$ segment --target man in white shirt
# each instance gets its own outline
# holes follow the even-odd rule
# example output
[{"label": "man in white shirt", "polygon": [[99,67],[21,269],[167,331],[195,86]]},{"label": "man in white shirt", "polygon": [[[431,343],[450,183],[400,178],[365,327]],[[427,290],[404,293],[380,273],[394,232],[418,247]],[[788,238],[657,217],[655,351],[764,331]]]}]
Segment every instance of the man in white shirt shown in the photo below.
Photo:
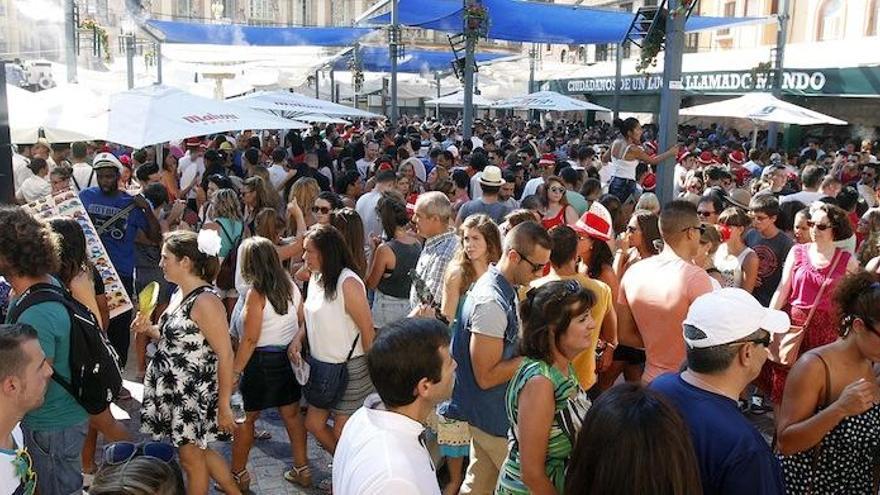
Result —
[{"label": "man in white shirt", "polygon": [[95,172],[91,165],[87,160],[88,149],[86,142],[75,142],[71,145],[72,169],[72,180],[76,193],[87,188],[97,186],[97,180]]},{"label": "man in white shirt", "polygon": [[368,397],[363,407],[353,414],[346,423],[335,451],[333,463],[333,491],[338,495],[383,495],[388,494],[437,495],[441,493],[433,463],[422,438],[425,429],[423,424],[429,414],[441,402],[450,397],[456,365],[449,352],[449,339],[447,327],[435,319],[421,318],[407,318],[385,326],[374,342],[368,354],[368,367],[371,379],[378,394]]},{"label": "man in white shirt", "polygon": [[798,201],[807,206],[825,196],[819,189],[822,181],[825,176],[825,172],[823,168],[815,165],[808,165],[803,170],[801,174],[802,191],[780,197],[780,204],[794,201]]},{"label": "man in white shirt", "polygon": [[195,187],[199,182],[204,172],[205,168],[204,157],[205,147],[200,138],[190,138],[185,141],[187,150],[185,155],[178,161],[178,171],[180,178],[181,195],[190,202],[192,210],[198,210],[195,207],[196,191]]},{"label": "man in white shirt", "polygon": [[356,210],[361,217],[364,229],[364,243],[371,252],[374,245],[372,239],[381,237],[383,233],[383,227],[376,211],[377,206],[382,193],[393,189],[396,182],[396,174],[392,171],[381,171],[376,176],[376,182],[372,191],[362,195],[358,200],[356,204]]},{"label": "man in white shirt", "polygon": [[539,161],[539,164],[541,175],[530,179],[525,186],[522,194],[521,199],[531,195],[537,194],[538,190],[544,183],[545,179],[554,174],[556,163],[556,157],[551,153],[544,153]]},{"label": "man in white shirt", "polygon": [[0,325],[0,494],[31,493],[26,489],[29,482],[36,482],[33,465],[28,465],[22,474],[16,468],[16,458],[30,460],[19,423],[27,412],[37,408],[43,403],[47,385],[52,374],[52,367],[46,359],[39,342],[36,330],[28,324]]},{"label": "man in white shirt", "polygon": [[27,203],[41,199],[51,195],[52,190],[50,182],[48,181],[49,167],[45,159],[38,158],[33,158],[28,165],[29,170],[33,175],[24,180],[20,188],[16,190],[16,198],[21,203]]},{"label": "man in white shirt", "polygon": [[373,140],[366,144],[365,153],[365,157],[360,159],[356,163],[356,167],[362,178],[367,179],[373,169],[376,161],[379,155],[379,144]]},{"label": "man in white shirt", "polygon": [[272,153],[272,163],[268,168],[269,175],[272,186],[275,190],[280,190],[287,179],[288,172],[285,168],[284,163],[287,157],[287,152],[285,148],[281,147],[277,147]]},{"label": "man in white shirt", "polygon": [[19,149],[25,153],[14,152],[12,156],[13,160],[13,176],[16,190],[20,189],[22,184],[25,180],[33,175],[28,166],[30,159],[29,155],[30,151],[29,147],[23,146]]}]

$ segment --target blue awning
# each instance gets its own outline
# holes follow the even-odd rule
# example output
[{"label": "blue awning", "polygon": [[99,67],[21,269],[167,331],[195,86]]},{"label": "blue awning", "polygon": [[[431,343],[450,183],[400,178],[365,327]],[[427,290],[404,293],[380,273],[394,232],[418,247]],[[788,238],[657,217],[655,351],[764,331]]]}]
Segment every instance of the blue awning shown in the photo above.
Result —
[{"label": "blue awning", "polygon": [[[410,49],[406,47],[404,56],[398,63],[398,71],[405,73],[417,73],[452,70],[451,64],[455,57],[451,51],[423,50]],[[388,47],[361,47],[360,52],[360,58],[364,72],[390,72],[391,69],[389,51]],[[483,53],[476,53],[476,59],[479,64],[511,56],[507,54]],[[354,55],[350,52],[334,62],[334,69],[344,71],[349,69],[348,63]]]},{"label": "blue awning", "polygon": [[275,46],[350,46],[363,36],[374,30],[369,28],[276,27],[264,27],[241,25],[217,24],[207,24],[153,20],[149,20],[146,24],[150,27],[160,31],[166,43],[228,45]]},{"label": "blue awning", "polygon": [[[617,43],[623,40],[633,20],[635,13],[569,5],[532,2],[517,0],[481,0],[489,15],[489,38],[500,40],[560,44],[592,44]],[[462,0],[399,0],[399,17],[401,24],[448,32],[462,32]],[[686,25],[686,31],[691,32],[741,25],[772,22],[772,18],[730,18],[691,16]],[[370,19],[372,24],[389,24],[390,13]]]}]

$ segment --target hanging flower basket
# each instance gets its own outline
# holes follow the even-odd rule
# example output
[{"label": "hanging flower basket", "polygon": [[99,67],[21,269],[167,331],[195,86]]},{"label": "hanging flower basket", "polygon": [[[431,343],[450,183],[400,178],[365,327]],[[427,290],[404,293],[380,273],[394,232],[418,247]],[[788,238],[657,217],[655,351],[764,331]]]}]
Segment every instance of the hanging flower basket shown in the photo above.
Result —
[{"label": "hanging flower basket", "polygon": [[654,27],[642,42],[641,50],[639,60],[636,66],[636,71],[642,73],[652,67],[656,67],[658,56],[666,40],[667,19],[686,15],[694,0],[682,0],[679,6],[668,12],[661,10],[657,12],[657,18]]},{"label": "hanging flower basket", "polygon": [[106,29],[102,26],[94,19],[90,18],[85,18],[80,24],[79,29],[92,30],[94,36],[99,44],[100,48],[103,52],[103,60],[108,63],[110,62],[109,35]]},{"label": "hanging flower basket", "polygon": [[489,13],[485,6],[478,2],[474,2],[466,6],[464,10],[464,14],[465,30],[467,34],[479,37],[487,37],[489,26]]}]

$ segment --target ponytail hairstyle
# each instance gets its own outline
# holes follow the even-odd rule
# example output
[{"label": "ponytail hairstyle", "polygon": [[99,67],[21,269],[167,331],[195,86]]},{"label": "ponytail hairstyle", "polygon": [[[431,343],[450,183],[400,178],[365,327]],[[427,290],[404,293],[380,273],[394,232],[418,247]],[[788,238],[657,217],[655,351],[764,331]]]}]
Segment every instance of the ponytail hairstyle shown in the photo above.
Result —
[{"label": "ponytail hairstyle", "polygon": [[168,251],[179,259],[186,257],[190,259],[193,266],[192,273],[207,283],[213,283],[219,271],[220,265],[218,257],[206,254],[199,250],[198,236],[195,232],[187,231],[174,231],[166,234],[164,238],[164,245]]},{"label": "ponytail hairstyle", "polygon": [[868,326],[880,324],[880,281],[877,274],[863,271],[842,278],[837,286],[833,298],[841,318],[839,333],[841,337],[847,336],[850,332],[855,319],[862,319]]},{"label": "ponytail hairstyle", "polygon": [[624,120],[618,119],[613,120],[613,126],[617,129],[624,138],[628,138],[630,133],[640,125],[639,121],[635,117],[630,117]]}]

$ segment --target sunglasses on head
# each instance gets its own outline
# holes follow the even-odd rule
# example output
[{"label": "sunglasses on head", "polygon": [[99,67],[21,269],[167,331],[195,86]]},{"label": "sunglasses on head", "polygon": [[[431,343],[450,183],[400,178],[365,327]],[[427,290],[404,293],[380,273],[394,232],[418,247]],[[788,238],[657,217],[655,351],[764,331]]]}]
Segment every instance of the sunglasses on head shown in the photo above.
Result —
[{"label": "sunglasses on head", "polygon": [[818,223],[811,220],[806,221],[808,227],[812,228],[814,227],[819,230],[822,231],[828,230],[828,229],[832,228],[832,226],[828,224]]},{"label": "sunglasses on head", "polygon": [[311,213],[329,214],[332,208],[326,207],[312,206],[311,211],[313,212]]},{"label": "sunglasses on head", "polygon": [[155,458],[167,463],[171,462],[174,458],[174,447],[170,444],[158,442],[146,442],[138,444],[131,442],[116,442],[105,446],[103,454],[103,462],[108,465],[119,465],[130,461],[136,457],[148,457]]}]

